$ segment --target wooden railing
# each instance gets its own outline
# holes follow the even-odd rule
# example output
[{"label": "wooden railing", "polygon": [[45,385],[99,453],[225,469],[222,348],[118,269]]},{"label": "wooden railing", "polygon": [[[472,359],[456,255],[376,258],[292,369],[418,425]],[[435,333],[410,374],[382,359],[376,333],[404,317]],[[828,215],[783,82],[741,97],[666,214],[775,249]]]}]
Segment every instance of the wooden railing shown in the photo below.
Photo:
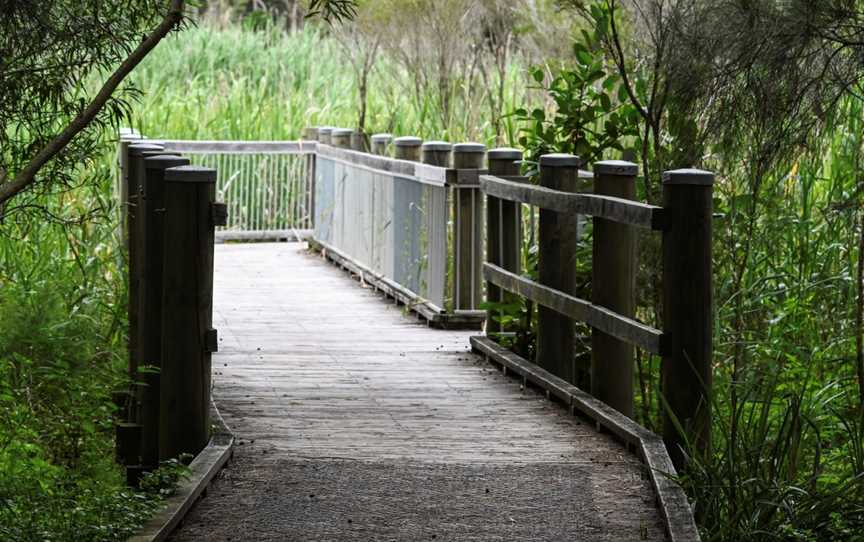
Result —
[{"label": "wooden railing", "polygon": [[[488,223],[488,241],[500,245],[488,251],[483,273],[490,286],[490,301],[501,301],[500,290],[515,293],[539,305],[537,363],[552,374],[585,389],[626,416],[633,417],[634,346],[662,357],[662,389],[664,408],[664,439],[677,466],[685,462],[682,454],[688,442],[700,451],[710,447],[712,324],[712,293],[711,234],[713,173],[683,169],[664,173],[663,208],[633,201],[638,166],[615,160],[594,164],[594,193],[573,193],[580,159],[571,155],[547,155],[540,158],[540,186],[530,185],[523,178],[482,175],[480,179],[492,220]],[[636,259],[634,227],[662,233],[663,329],[659,330],[634,319],[634,300]],[[521,220],[511,203],[532,205],[540,208],[538,281],[521,276],[514,253],[521,241],[518,231]],[[591,301],[575,297],[576,227],[573,219],[578,213],[594,217]],[[575,361],[573,322],[584,322],[592,328],[591,367],[579,367]]]}]

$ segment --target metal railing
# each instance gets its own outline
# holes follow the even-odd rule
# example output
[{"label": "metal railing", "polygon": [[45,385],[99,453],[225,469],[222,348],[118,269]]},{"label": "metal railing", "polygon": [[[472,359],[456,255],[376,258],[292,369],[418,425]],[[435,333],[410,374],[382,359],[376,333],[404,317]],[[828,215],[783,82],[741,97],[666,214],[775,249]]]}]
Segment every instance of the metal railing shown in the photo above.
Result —
[{"label": "metal railing", "polygon": [[314,240],[333,255],[391,294],[409,304],[429,320],[438,320],[451,311],[452,297],[448,283],[449,247],[449,187],[446,181],[446,169],[319,144],[317,152],[315,192]]},{"label": "metal railing", "polygon": [[265,142],[164,140],[166,150],[181,153],[206,167],[217,170],[217,197],[228,204],[228,223],[218,231],[221,238],[257,238],[292,237],[303,231],[312,230],[312,190],[315,143],[299,141]]}]

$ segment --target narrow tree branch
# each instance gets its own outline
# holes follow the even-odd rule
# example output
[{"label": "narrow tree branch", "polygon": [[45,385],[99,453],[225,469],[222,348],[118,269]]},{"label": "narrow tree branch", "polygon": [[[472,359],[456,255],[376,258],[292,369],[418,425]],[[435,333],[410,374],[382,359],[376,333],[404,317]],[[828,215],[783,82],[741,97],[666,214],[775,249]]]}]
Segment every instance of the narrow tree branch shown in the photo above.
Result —
[{"label": "narrow tree branch", "polygon": [[85,129],[97,116],[120,84],[140,63],[158,43],[182,21],[185,0],[172,0],[169,10],[161,22],[120,65],[106,81],[91,102],[67,126],[33,157],[30,161],[11,181],[0,184],[0,205],[4,204],[33,184],[40,169],[67,146],[75,136]]}]

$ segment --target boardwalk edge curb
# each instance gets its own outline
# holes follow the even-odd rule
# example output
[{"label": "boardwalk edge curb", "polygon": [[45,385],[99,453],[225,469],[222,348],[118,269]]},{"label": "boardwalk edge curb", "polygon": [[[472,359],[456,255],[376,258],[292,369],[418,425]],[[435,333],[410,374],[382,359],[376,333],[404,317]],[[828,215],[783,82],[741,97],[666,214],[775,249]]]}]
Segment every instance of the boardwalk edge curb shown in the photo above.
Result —
[{"label": "boardwalk edge curb", "polygon": [[698,542],[700,538],[687,497],[680,485],[675,482],[676,471],[661,438],[584,391],[570,384],[483,336],[471,336],[470,341],[473,351],[483,356],[489,361],[499,365],[561,400],[572,412],[576,411],[596,422],[598,429],[603,428],[619,438],[630,448],[637,450],[646,467],[657,498],[657,502],[669,540],[673,542]]},{"label": "boardwalk edge curb", "polygon": [[234,437],[222,418],[215,403],[211,401],[211,419],[214,427],[212,435],[207,445],[193,460],[189,466],[191,473],[188,479],[182,481],[174,494],[166,500],[163,506],[141,529],[137,534],[130,538],[128,542],[161,542],[167,540],[200,498],[204,496],[209,485],[218,473],[228,462],[233,455]]}]

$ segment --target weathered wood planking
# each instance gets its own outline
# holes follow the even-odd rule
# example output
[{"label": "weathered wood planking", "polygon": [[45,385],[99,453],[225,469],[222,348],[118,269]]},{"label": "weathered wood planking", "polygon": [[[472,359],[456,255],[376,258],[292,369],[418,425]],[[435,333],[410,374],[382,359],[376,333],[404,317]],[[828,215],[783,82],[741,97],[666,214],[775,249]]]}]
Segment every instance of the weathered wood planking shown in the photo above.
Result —
[{"label": "weathered wood planking", "polygon": [[586,323],[610,335],[635,345],[649,352],[662,355],[664,346],[664,337],[661,331],[574,296],[561,292],[505,270],[492,264],[484,263],[484,277],[501,287],[572,318]]},{"label": "weathered wood planking", "polygon": [[616,197],[582,193],[574,194],[488,175],[480,175],[480,182],[484,193],[503,199],[520,202],[546,209],[563,213],[581,214],[604,218],[613,221],[653,230],[662,230],[664,226],[663,219],[663,208]]},{"label": "weathered wood planking", "polygon": [[[214,326],[220,328],[220,348],[213,358],[214,399],[241,444],[237,449],[249,473],[230,474],[242,478],[236,488],[253,494],[234,501],[227,489],[223,497],[204,499],[198,506],[199,525],[259,513],[258,503],[273,502],[267,484],[254,484],[254,474],[279,461],[300,459],[325,465],[335,460],[354,460],[401,469],[400,465],[427,464],[511,467],[577,465],[587,470],[591,481],[577,491],[591,493],[592,506],[566,512],[578,523],[602,525],[603,536],[582,536],[587,540],[663,540],[663,529],[653,492],[640,461],[609,435],[600,434],[533,390],[520,387],[470,351],[469,332],[437,330],[405,317],[404,309],[386,301],[316,255],[305,252],[299,244],[217,245]],[[521,509],[516,521],[529,521],[543,506],[545,492],[531,493],[532,506]],[[344,484],[344,499],[364,500],[362,487],[352,487],[350,478]],[[572,490],[572,480],[553,478],[549,491]],[[465,528],[491,520],[484,514],[465,514]],[[448,507],[447,487],[437,486],[435,507]],[[303,524],[297,523],[287,539],[303,541]],[[183,528],[180,539],[196,539]],[[395,493],[410,492],[411,488],[393,487]],[[273,481],[283,487],[297,481]],[[218,481],[210,493],[222,493]],[[537,524],[539,534],[547,527]]]},{"label": "weathered wood planking", "polygon": [[700,539],[688,500],[681,486],[673,480],[678,475],[661,437],[651,432],[600,400],[508,350],[487,338],[478,336],[470,338],[473,349],[525,379],[554,395],[576,412],[586,415],[597,423],[599,427],[610,432],[638,450],[648,469],[660,509],[666,523],[667,534],[672,542],[696,541]]}]

